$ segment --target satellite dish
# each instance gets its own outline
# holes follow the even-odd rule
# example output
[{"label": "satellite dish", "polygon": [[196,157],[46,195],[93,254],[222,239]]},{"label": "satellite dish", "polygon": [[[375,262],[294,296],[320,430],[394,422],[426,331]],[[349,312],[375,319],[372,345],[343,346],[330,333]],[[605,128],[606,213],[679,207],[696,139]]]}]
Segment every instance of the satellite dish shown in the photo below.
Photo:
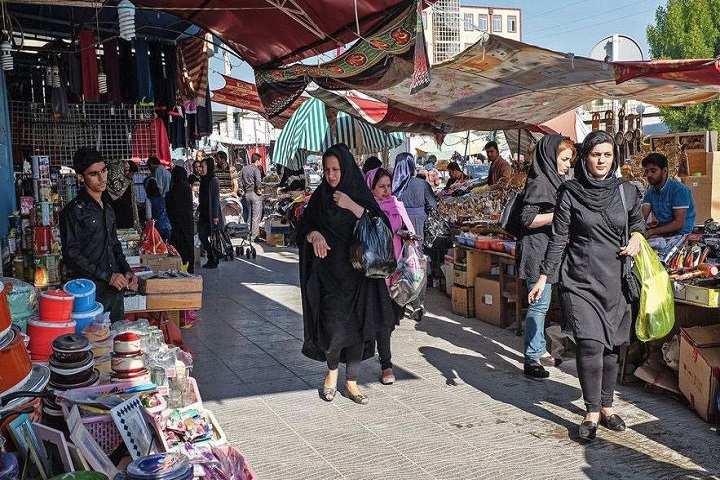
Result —
[{"label": "satellite dish", "polygon": [[639,45],[635,40],[628,36],[620,34],[615,34],[604,38],[593,47],[588,55],[590,58],[602,61],[640,61],[644,59],[642,51]]}]

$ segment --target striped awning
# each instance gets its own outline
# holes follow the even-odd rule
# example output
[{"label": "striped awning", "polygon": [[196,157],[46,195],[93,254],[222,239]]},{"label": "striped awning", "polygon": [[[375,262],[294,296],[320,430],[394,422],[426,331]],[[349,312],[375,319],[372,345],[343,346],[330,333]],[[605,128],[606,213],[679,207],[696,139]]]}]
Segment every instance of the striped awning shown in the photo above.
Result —
[{"label": "striped awning", "polygon": [[327,117],[328,111],[323,102],[315,98],[310,98],[302,104],[290,118],[278,137],[273,154],[273,161],[280,164],[296,170],[301,169],[310,154],[320,154],[335,143],[345,143],[350,149],[354,155],[375,154],[401,145],[404,139],[404,134],[394,133],[389,134],[378,129],[361,120],[352,117],[342,112],[338,113],[332,129]]}]

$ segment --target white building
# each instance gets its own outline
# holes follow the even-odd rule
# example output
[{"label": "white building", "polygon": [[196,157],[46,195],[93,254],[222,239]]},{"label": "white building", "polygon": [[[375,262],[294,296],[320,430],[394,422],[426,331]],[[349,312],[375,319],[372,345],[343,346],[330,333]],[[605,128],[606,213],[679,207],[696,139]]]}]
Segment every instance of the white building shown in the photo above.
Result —
[{"label": "white building", "polygon": [[505,8],[482,6],[461,6],[459,0],[438,0],[434,5],[426,9],[423,13],[423,18],[430,62],[435,64],[451,58],[478,41],[485,32],[494,34],[515,40],[522,41],[521,17],[521,10],[516,8]]}]

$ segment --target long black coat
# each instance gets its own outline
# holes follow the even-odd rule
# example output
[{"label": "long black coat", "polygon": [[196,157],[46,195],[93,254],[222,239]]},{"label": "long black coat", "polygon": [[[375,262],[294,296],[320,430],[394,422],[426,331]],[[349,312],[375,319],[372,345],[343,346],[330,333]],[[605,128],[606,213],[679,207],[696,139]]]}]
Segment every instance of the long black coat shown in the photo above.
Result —
[{"label": "long black coat", "polygon": [[170,243],[177,249],[182,259],[183,263],[188,263],[190,272],[194,272],[194,223],[192,197],[192,192],[190,187],[187,182],[179,181],[173,181],[170,189],[166,195],[165,199],[167,212],[172,228],[170,239]]}]

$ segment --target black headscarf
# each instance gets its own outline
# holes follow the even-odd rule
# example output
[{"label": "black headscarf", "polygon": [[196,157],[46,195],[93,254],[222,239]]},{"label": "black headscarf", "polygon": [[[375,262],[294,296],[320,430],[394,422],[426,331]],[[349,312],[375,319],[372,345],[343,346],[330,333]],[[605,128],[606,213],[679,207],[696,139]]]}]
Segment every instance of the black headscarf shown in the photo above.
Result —
[{"label": "black headscarf", "polygon": [[206,174],[200,177],[200,186],[199,193],[200,199],[209,195],[209,187],[212,180],[215,176],[215,163],[212,157],[205,157],[201,162],[205,163],[207,167]]},{"label": "black headscarf", "polygon": [[[604,131],[593,131],[585,137],[581,147],[580,157],[574,168],[574,179],[564,184],[570,194],[579,202],[591,211],[598,212],[605,211],[614,200],[617,194],[617,190],[624,180],[616,176],[619,166],[619,150],[612,136]],[[591,150],[597,145],[607,143],[612,144],[614,156],[613,163],[606,177],[602,179],[595,179],[587,170],[586,161]]]},{"label": "black headscarf", "polygon": [[175,166],[171,171],[171,183],[188,183],[188,176],[187,172],[185,168],[180,166]]},{"label": "black headscarf", "polygon": [[534,205],[541,204],[556,204],[557,190],[564,181],[564,176],[557,173],[557,151],[559,146],[567,137],[560,135],[546,135],[539,140],[535,148],[533,161],[531,166],[526,185],[524,199],[525,203]]},{"label": "black headscarf", "polygon": [[362,173],[365,174],[371,170],[378,168],[382,166],[382,162],[379,158],[375,156],[370,156],[364,163],[362,169]]}]

